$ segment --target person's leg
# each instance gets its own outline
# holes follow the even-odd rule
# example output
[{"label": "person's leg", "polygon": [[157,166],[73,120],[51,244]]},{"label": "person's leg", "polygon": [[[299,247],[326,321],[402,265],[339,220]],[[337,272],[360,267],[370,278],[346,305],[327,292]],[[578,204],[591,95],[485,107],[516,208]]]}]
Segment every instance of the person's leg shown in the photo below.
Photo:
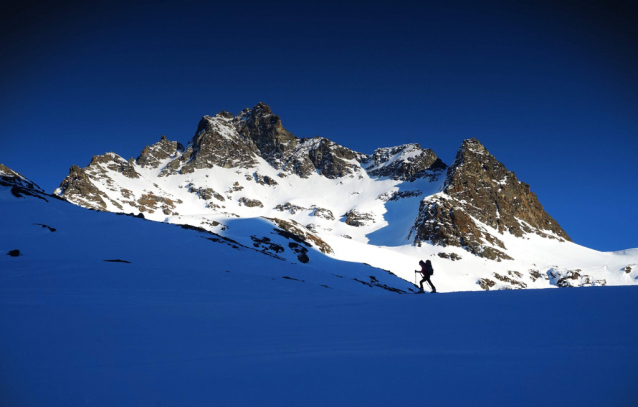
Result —
[{"label": "person's leg", "polygon": [[427,278],[426,277],[422,277],[424,278],[420,281],[420,290],[423,291],[424,291],[423,284],[426,280],[427,282]]},{"label": "person's leg", "polygon": [[431,286],[432,290],[432,292],[436,292],[436,289],[432,283],[428,275],[427,280],[428,284]]}]

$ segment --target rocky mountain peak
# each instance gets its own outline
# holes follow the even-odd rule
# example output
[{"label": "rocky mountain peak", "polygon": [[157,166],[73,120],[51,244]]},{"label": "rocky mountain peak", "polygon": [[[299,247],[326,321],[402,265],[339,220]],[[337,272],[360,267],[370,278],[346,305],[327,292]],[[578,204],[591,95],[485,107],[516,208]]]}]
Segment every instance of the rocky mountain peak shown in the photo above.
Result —
[{"label": "rocky mountain peak", "polygon": [[233,118],[233,114],[224,110],[221,111],[221,112],[216,115],[217,116],[222,117],[226,119],[231,119]]},{"label": "rocky mountain peak", "polygon": [[178,142],[168,140],[165,135],[162,135],[160,141],[150,146],[147,145],[142,151],[135,161],[140,166],[146,168],[157,168],[169,158],[174,158],[178,153],[184,151],[183,145]]},{"label": "rocky mountain peak", "polygon": [[247,108],[242,111],[237,117],[242,120],[253,120],[261,118],[265,118],[274,115],[271,109],[265,102],[260,102],[252,108]]},{"label": "rocky mountain peak", "polygon": [[[416,245],[426,242],[444,246],[459,246],[481,257],[498,260],[509,259],[504,237],[507,233],[519,237],[529,233],[560,240],[571,239],[544,210],[527,184],[521,182],[475,138],[464,140],[452,165],[448,168],[434,152],[415,143],[377,149],[370,155],[355,152],[324,137],[298,138],[284,128],[280,118],[265,104],[261,102],[250,109],[244,109],[237,117],[226,111],[201,118],[194,135],[186,148],[164,136],[156,143],[145,147],[137,159],[127,161],[113,152],[94,157],[86,168],[72,167],[56,194],[76,204],[90,208],[113,211],[130,211],[175,216],[203,204],[196,216],[209,212],[233,216],[232,207],[240,213],[249,208],[266,208],[269,199],[290,187],[298,188],[306,182],[295,177],[282,181],[274,177],[285,178],[293,173],[303,179],[319,176],[336,180],[334,192],[348,184],[347,200],[358,202],[359,188],[382,187],[393,184],[395,189],[402,182],[418,181],[424,186],[445,176],[445,181],[428,188],[430,195],[420,201],[419,212],[412,228],[403,232]],[[378,192],[379,202],[394,202],[399,199],[425,196],[421,189]],[[359,222],[354,215],[381,220],[383,211],[376,215],[359,213],[356,204],[343,209],[348,227]],[[177,186],[160,178],[192,173],[185,185]],[[225,177],[241,177],[230,184],[224,185]],[[203,202],[184,203],[192,198],[191,194]],[[334,195],[334,201],[342,201],[342,195]],[[234,171],[215,171],[216,166]],[[327,185],[324,180],[316,180],[316,185]],[[296,192],[291,190],[286,198],[294,197]],[[275,209],[284,202],[272,202]],[[181,188],[187,190],[189,195],[184,196]],[[308,224],[317,226],[314,218]],[[331,226],[323,230],[337,230]]]},{"label": "rocky mountain peak", "polygon": [[42,193],[45,192],[39,186],[25,177],[19,173],[9,168],[2,164],[0,164],[0,185],[5,186],[9,186],[15,188],[19,190],[24,189],[31,190]]},{"label": "rocky mountain peak", "polygon": [[448,169],[442,193],[425,199],[421,204],[419,218],[415,225],[416,234],[415,243],[422,241],[429,241],[435,244],[461,246],[471,252],[485,257],[503,259],[508,257],[500,250],[505,248],[503,242],[492,232],[483,226],[491,228],[499,234],[508,233],[520,237],[527,233],[535,233],[545,237],[572,240],[551,216],[546,213],[535,194],[531,191],[529,185],[519,181],[514,173],[510,171],[500,162],[477,140],[473,138],[464,141],[453,164]]},{"label": "rocky mountain peak", "polygon": [[104,199],[107,196],[95,186],[91,178],[85,170],[76,165],[72,165],[67,176],[61,183],[59,187],[52,193],[68,201],[87,208],[102,210],[106,209],[106,204]]},{"label": "rocky mountain peak", "polygon": [[329,178],[336,178],[353,173],[359,169],[358,162],[366,156],[353,151],[322,137],[300,139],[284,128],[279,116],[274,114],[268,105],[261,102],[251,109],[245,109],[237,116],[233,120],[236,131],[242,138],[253,143],[259,155],[275,168],[285,173],[294,173],[305,179],[314,173],[319,173]]},{"label": "rocky mountain peak", "polygon": [[366,169],[369,175],[375,176],[388,177],[395,180],[413,181],[419,178],[429,178],[432,180],[438,177],[447,167],[436,155],[431,149],[422,149],[419,144],[414,143],[388,148],[382,148],[375,150],[376,151],[363,162],[367,165]]},{"label": "rocky mountain peak", "polygon": [[282,164],[283,158],[290,154],[296,145],[298,140],[295,136],[284,128],[279,116],[273,114],[269,106],[261,102],[251,109],[245,110],[235,119],[235,128],[240,135],[251,140],[259,150],[263,158],[276,168],[280,168]]},{"label": "rocky mountain peak", "polygon": [[106,176],[106,171],[109,170],[120,173],[129,178],[139,178],[140,176],[136,170],[134,165],[134,161],[129,162],[114,152],[109,152],[102,155],[93,156],[88,168],[97,173],[103,176]]},{"label": "rocky mountain peak", "polygon": [[460,150],[461,151],[471,151],[471,152],[479,154],[488,153],[486,148],[484,146],[478,139],[474,138],[469,138],[471,139],[465,139],[462,144]]},{"label": "rocky mountain peak", "polygon": [[242,168],[254,167],[257,162],[255,158],[260,154],[251,139],[239,136],[235,127],[235,121],[230,113],[223,111],[213,117],[205,116],[200,120],[195,134],[188,147],[181,156],[167,165],[170,171],[167,175],[176,171],[183,173],[191,173],[198,169],[212,168],[214,166],[229,168],[233,167]]},{"label": "rocky mountain peak", "polygon": [[228,118],[220,112],[214,116],[206,115],[201,118],[199,122],[194,136],[190,143],[191,144],[195,144],[202,134],[221,130],[219,128],[220,125],[224,125]]},{"label": "rocky mountain peak", "polygon": [[463,140],[462,144],[457,152],[455,159],[452,165],[449,167],[448,172],[457,171],[457,169],[463,166],[465,162],[476,162],[481,160],[480,156],[486,155],[491,156],[488,150],[475,138]]}]

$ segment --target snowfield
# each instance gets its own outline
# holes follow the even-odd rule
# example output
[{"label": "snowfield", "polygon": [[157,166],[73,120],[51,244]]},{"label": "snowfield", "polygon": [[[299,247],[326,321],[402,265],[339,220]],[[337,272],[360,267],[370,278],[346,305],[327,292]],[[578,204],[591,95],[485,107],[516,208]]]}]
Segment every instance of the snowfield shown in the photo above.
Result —
[{"label": "snowfield", "polygon": [[[166,139],[146,148],[136,161],[111,153],[95,157],[85,169],[74,166],[53,197],[22,176],[0,164],[0,406],[386,406],[390,405],[499,406],[638,406],[638,327],[635,312],[638,284],[638,249],[604,253],[573,244],[528,189],[475,139],[463,141],[486,162],[457,154],[456,168],[476,168],[470,175],[460,173],[454,187],[471,193],[453,198],[445,165],[431,151],[414,144],[376,150],[372,155],[359,154],[322,138],[298,139],[286,132],[264,103],[234,118],[227,112],[202,119],[201,130],[187,148]],[[414,295],[419,260],[432,260],[437,294]],[[247,127],[254,112],[263,113],[259,127]],[[454,231],[436,235],[453,224]]]},{"label": "snowfield", "polygon": [[[142,213],[146,218],[154,221],[199,227],[251,246],[251,235],[260,233],[259,226],[264,218],[292,220],[330,245],[334,252],[328,254],[337,260],[369,264],[389,271],[409,282],[414,282],[414,272],[420,259],[431,259],[435,269],[434,282],[439,292],[483,290],[480,279],[489,279],[489,289],[550,288],[566,284],[575,286],[620,285],[638,285],[638,268],[634,267],[630,273],[625,273],[625,267],[638,263],[638,255],[630,251],[604,253],[586,248],[544,232],[555,239],[543,238],[531,232],[520,237],[498,231],[474,218],[474,222],[485,231],[503,241],[506,253],[515,260],[494,261],[475,256],[459,247],[453,246],[442,247],[425,244],[414,246],[411,237],[421,200],[436,198],[444,180],[444,175],[434,180],[423,178],[411,182],[369,176],[360,166],[357,174],[331,179],[318,174],[305,178],[292,174],[283,178],[277,177],[279,172],[260,157],[255,157],[258,167],[249,169],[215,167],[208,169],[200,169],[192,173],[161,176],[162,168],[175,157],[167,159],[156,168],[134,167],[141,177],[132,179],[101,164],[91,164],[89,172],[95,173],[94,184],[107,197],[106,210],[118,213],[139,214],[137,207],[124,203],[123,208],[116,207],[112,202],[132,202],[144,194],[171,199],[176,207],[172,215],[159,210]],[[345,223],[346,214],[353,210],[365,216],[359,227]],[[200,190],[208,188],[221,195],[223,200],[203,199]],[[257,178],[266,176],[276,180],[276,186],[256,182]],[[257,200],[259,205],[249,207],[244,200]],[[119,161],[127,162],[112,152],[108,154]],[[459,256],[458,260],[449,259],[450,254]],[[485,246],[497,247],[485,242]]]},{"label": "snowfield", "polygon": [[[638,374],[638,326],[635,322],[636,287],[601,287],[410,295],[417,259],[440,248],[403,246],[375,248],[361,240],[320,233],[336,253],[326,256],[315,246],[305,247],[262,218],[234,219],[220,235],[122,215],[87,210],[45,195],[16,197],[9,188],[0,186],[0,401],[2,406],[270,406],[434,405],[563,406],[637,405],[638,395],[635,379]],[[618,273],[621,264],[637,263],[638,249],[614,253],[594,253],[577,245],[530,237],[519,261],[537,263],[540,269],[567,255],[571,260],[562,267],[583,267],[583,271],[608,279],[608,284],[635,284],[636,271]],[[508,264],[478,259],[459,249],[464,262],[435,258],[434,282],[441,291],[476,289],[472,266],[487,267],[507,277]],[[21,251],[18,257],[4,255],[15,248]],[[505,242],[514,251],[520,239]]]}]

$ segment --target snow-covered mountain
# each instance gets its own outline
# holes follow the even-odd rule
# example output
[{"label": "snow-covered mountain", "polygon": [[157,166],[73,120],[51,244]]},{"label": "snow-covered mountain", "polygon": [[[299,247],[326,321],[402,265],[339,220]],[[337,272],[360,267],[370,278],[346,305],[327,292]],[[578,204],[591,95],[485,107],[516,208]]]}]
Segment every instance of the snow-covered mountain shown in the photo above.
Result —
[{"label": "snow-covered mountain", "polygon": [[[634,265],[638,262],[638,250],[602,253],[574,244],[557,222],[545,211],[534,193],[475,139],[464,140],[455,160],[449,167],[432,151],[413,144],[377,149],[370,155],[356,152],[322,137],[298,138],[284,128],[280,118],[263,102],[234,116],[226,111],[202,118],[193,137],[186,146],[162,136],[159,142],[145,147],[139,157],[126,160],[113,152],[95,156],[85,168],[74,166],[54,194],[77,205],[96,210],[139,215],[154,221],[193,226],[265,251],[276,252],[277,248],[269,248],[266,237],[245,227],[258,221],[300,238],[310,246],[335,259],[369,264],[392,272],[407,281],[413,281],[419,259],[432,258],[436,272],[433,280],[439,291],[637,284]],[[296,253],[297,261],[306,261],[306,254]]]},{"label": "snow-covered mountain", "polygon": [[0,164],[0,186],[9,187],[13,195],[17,197],[21,197],[21,194],[33,194],[38,196],[45,193],[43,189],[39,187],[39,186],[22,175],[10,169],[2,164]]},{"label": "snow-covered mountain", "polygon": [[[415,286],[387,271],[362,264],[351,264],[328,257],[322,253],[331,253],[331,248],[302,227],[290,221],[255,218],[237,219],[232,228],[233,233],[222,236],[199,227],[158,223],[131,216],[118,216],[113,213],[88,211],[44,192],[34,183],[23,176],[4,167],[0,167],[0,207],[5,215],[0,220],[3,233],[0,237],[0,249],[10,256],[0,257],[0,267],[4,270],[31,272],[38,269],[46,274],[53,264],[64,264],[64,269],[87,270],[99,270],[111,267],[107,263],[133,263],[136,270],[141,269],[151,273],[158,270],[171,270],[178,273],[195,270],[206,275],[207,279],[222,272],[233,272],[268,285],[275,279],[297,281],[319,292],[328,289],[339,293],[358,294],[372,292],[382,294],[414,292]],[[168,253],[192,254],[187,257]]]},{"label": "snow-covered mountain", "polygon": [[[230,219],[224,236],[198,228],[150,221],[136,217],[81,208],[47,194],[21,175],[2,167],[0,199],[0,364],[0,406],[142,406],[279,405],[332,406],[409,404],[465,405],[631,405],[637,399],[633,381],[638,363],[634,318],[635,287],[602,287],[574,290],[536,290],[483,293],[464,292],[435,295],[395,295],[415,289],[412,284],[376,267],[338,260],[320,252],[321,246],[290,220],[290,231],[276,225],[282,222],[258,217]],[[338,257],[367,256],[367,262],[415,260],[405,249],[421,255],[428,244],[387,249],[336,236],[331,243]],[[437,287],[467,280],[444,262],[457,265],[474,258],[496,265],[514,262],[510,260],[494,261],[468,254],[458,261],[435,259]],[[422,389],[405,385],[426,376],[428,388]],[[504,245],[518,253],[512,243],[524,239],[503,237]],[[568,249],[573,244],[535,236]],[[397,206],[413,198],[386,201]]]}]

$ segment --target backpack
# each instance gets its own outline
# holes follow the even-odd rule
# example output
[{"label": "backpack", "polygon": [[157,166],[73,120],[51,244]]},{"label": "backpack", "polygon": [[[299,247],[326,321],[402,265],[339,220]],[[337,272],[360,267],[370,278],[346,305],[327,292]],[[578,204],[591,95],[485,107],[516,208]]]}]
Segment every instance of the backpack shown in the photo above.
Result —
[{"label": "backpack", "polygon": [[426,263],[425,269],[428,276],[429,275],[433,275],[434,273],[433,267],[432,267],[431,263]]}]

